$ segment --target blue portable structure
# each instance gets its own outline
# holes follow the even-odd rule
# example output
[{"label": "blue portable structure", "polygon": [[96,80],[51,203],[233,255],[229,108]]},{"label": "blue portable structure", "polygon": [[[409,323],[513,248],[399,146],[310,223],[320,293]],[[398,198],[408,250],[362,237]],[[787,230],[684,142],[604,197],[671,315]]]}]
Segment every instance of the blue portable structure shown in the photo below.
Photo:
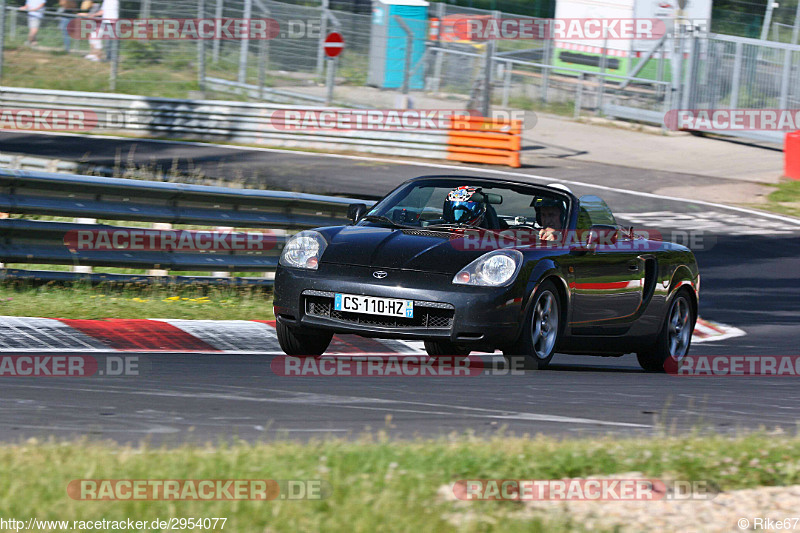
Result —
[{"label": "blue portable structure", "polygon": [[[373,5],[368,78],[368,85],[386,89],[396,89],[402,87],[407,43],[407,36],[402,27],[394,17],[398,16],[409,26],[413,35],[411,62],[412,70],[424,55],[428,24],[428,2],[424,0],[374,0]],[[409,81],[409,89],[424,89],[424,70],[421,66],[412,72]]]}]

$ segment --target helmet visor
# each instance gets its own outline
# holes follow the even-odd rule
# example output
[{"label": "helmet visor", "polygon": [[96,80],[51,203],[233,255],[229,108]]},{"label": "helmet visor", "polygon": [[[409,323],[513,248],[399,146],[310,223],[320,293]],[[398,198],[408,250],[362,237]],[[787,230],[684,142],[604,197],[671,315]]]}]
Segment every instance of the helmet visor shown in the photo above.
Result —
[{"label": "helmet visor", "polygon": [[482,205],[480,202],[468,201],[451,201],[451,206],[453,217],[453,222],[458,223],[467,223],[476,219],[482,214]]}]

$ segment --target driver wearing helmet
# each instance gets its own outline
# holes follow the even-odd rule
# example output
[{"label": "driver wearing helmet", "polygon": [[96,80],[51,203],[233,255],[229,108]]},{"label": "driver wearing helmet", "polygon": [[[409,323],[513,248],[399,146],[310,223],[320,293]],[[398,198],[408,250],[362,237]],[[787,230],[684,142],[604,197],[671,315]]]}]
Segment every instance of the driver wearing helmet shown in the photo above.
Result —
[{"label": "driver wearing helmet", "polygon": [[487,209],[486,199],[480,188],[469,186],[461,186],[452,190],[447,196],[443,206],[443,219],[448,223],[462,224],[474,226],[477,226],[483,222],[486,215]]},{"label": "driver wearing helmet", "polygon": [[534,201],[534,207],[536,208],[537,220],[541,228],[539,231],[539,239],[549,241],[557,240],[560,236],[560,232],[563,228],[562,220],[563,208],[563,203],[554,198],[544,197],[537,197]]}]

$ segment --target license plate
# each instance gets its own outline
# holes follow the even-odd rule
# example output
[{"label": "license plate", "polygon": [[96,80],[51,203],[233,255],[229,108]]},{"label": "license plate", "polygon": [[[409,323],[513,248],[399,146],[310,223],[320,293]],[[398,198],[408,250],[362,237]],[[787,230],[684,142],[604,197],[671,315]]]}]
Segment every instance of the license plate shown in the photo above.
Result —
[{"label": "license plate", "polygon": [[413,318],[414,300],[395,299],[337,293],[335,295],[334,309],[338,311],[342,311],[377,315],[381,315],[398,317]]}]

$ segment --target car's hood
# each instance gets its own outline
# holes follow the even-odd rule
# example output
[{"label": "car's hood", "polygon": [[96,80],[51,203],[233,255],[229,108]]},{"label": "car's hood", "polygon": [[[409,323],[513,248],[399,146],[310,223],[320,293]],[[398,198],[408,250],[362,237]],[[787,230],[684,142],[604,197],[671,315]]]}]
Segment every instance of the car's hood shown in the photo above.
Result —
[{"label": "car's hood", "polygon": [[464,250],[458,239],[452,240],[457,234],[430,231],[423,229],[401,229],[372,226],[343,226],[332,228],[324,228],[320,230],[328,239],[329,243],[322,257],[322,262],[332,264],[342,264],[394,269],[404,269],[454,274],[488,250]]}]

